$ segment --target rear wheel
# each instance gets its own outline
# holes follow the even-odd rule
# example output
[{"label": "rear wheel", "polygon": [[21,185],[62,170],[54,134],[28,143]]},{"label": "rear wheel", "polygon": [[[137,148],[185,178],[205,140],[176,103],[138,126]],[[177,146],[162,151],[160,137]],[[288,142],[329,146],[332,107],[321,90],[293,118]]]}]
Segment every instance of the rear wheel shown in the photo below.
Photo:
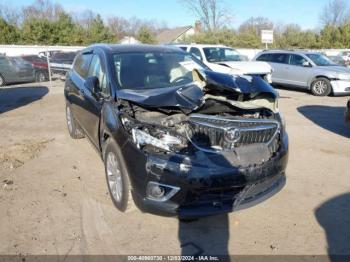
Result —
[{"label": "rear wheel", "polygon": [[130,211],[133,206],[133,199],[131,193],[131,184],[130,184],[127,172],[119,152],[118,147],[115,142],[111,141],[107,141],[107,145],[105,150],[104,159],[106,177],[107,181],[107,185],[109,190],[110,195],[114,204],[119,210],[123,212]]},{"label": "rear wheel", "polygon": [[40,71],[39,71],[37,72],[36,72],[35,76],[36,82],[42,82],[46,81],[46,76],[44,72]]},{"label": "rear wheel", "polygon": [[312,82],[311,87],[311,93],[316,96],[327,96],[331,93],[332,89],[330,81],[326,78],[318,78]]},{"label": "rear wheel", "polygon": [[69,104],[67,102],[66,107],[66,119],[68,130],[70,135],[73,139],[77,139],[84,138],[84,136],[83,132],[76,122],[71,111],[71,108]]},{"label": "rear wheel", "polygon": [[5,86],[6,82],[5,84],[5,80],[1,74],[0,77],[0,86]]}]

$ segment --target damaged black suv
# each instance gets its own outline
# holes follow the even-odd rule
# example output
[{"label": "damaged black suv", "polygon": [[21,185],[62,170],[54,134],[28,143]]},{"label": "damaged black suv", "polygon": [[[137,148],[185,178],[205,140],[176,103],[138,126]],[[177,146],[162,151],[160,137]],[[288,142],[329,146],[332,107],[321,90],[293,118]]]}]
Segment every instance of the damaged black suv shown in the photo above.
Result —
[{"label": "damaged black suv", "polygon": [[278,110],[277,93],[271,86],[258,76],[233,76],[211,71],[197,59],[175,47],[142,45],[93,45],[81,51],[75,59],[73,69],[68,73],[65,87],[67,127],[72,138],[80,138],[87,136],[100,153],[104,162],[108,188],[114,204],[121,211],[127,210],[134,202],[141,210],[162,215],[177,215],[181,217],[196,217],[229,212],[258,203],[279,191],[285,183],[285,171],[288,159],[288,140],[284,122]]}]

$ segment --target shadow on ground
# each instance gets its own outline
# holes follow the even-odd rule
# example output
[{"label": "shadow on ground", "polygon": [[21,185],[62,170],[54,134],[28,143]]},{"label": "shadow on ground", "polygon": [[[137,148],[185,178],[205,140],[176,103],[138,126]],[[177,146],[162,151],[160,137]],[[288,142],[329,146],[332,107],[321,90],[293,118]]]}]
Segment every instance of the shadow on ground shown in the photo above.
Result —
[{"label": "shadow on ground", "polygon": [[27,87],[16,87],[4,88],[0,88],[0,114],[10,111],[15,109],[29,104],[40,99],[46,95],[49,91],[48,87],[42,86],[29,86]]},{"label": "shadow on ground", "polygon": [[186,256],[218,255],[223,256],[228,256],[229,230],[229,218],[227,213],[222,215],[200,218],[199,220],[191,222],[179,222],[179,235],[178,235],[181,247],[181,255]]},{"label": "shadow on ground", "polygon": [[346,261],[341,259],[345,257],[338,257],[342,255],[347,255],[347,259],[350,259],[350,192],[331,199],[325,202],[316,209],[315,214],[318,222],[323,228],[326,234],[328,245],[328,253],[330,257],[331,261]]},{"label": "shadow on ground", "polygon": [[313,122],[319,126],[327,130],[344,137],[350,138],[350,130],[349,126],[345,122],[345,118],[344,114],[345,110],[345,105],[342,107],[337,107],[317,105],[312,105],[308,106],[297,107],[298,112],[300,113]]}]

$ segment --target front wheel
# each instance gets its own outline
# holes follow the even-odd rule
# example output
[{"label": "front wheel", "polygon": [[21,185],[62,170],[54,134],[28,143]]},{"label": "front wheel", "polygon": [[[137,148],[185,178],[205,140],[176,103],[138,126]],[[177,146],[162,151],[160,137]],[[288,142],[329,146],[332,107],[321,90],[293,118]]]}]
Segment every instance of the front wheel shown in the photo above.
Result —
[{"label": "front wheel", "polygon": [[38,71],[37,73],[36,71],[35,78],[36,82],[42,82],[46,81],[46,76],[44,72]]},{"label": "front wheel", "polygon": [[311,87],[311,93],[316,96],[327,96],[331,93],[332,89],[331,84],[329,80],[325,78],[318,78],[312,82]]},{"label": "front wheel", "polygon": [[115,142],[109,141],[106,147],[104,158],[105,169],[107,184],[109,191],[111,197],[114,204],[120,211],[125,212],[130,210],[133,205],[133,199],[131,193],[131,187],[126,169],[124,165],[117,146]]}]

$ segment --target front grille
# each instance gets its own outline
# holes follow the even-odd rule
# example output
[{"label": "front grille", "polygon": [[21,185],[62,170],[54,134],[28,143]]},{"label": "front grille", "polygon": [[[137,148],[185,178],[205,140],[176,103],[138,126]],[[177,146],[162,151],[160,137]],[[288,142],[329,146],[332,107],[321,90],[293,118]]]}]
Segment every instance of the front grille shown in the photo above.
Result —
[{"label": "front grille", "polygon": [[268,144],[273,152],[277,149],[279,137],[278,135],[280,128],[279,122],[274,120],[258,119],[236,118],[227,118],[208,116],[196,114],[190,116],[190,121],[188,122],[187,135],[190,141],[197,147],[208,150],[231,150],[241,146],[260,143]]}]

